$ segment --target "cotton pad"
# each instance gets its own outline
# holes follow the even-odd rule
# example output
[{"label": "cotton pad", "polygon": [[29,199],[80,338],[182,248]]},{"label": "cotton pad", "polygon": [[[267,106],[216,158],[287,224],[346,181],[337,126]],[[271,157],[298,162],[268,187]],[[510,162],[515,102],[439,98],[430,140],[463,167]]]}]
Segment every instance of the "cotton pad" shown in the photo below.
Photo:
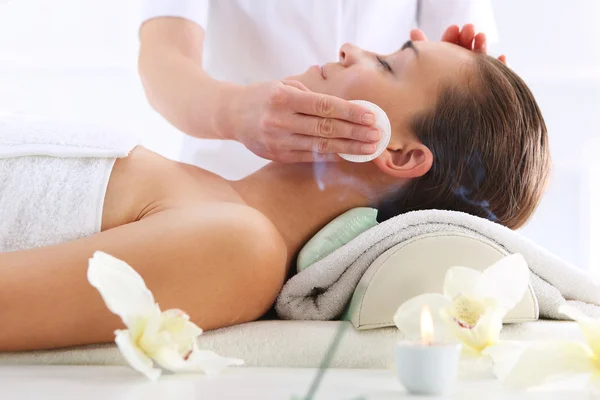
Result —
[{"label": "cotton pad", "polygon": [[391,124],[385,112],[380,107],[373,103],[362,100],[353,100],[349,102],[358,104],[368,109],[374,113],[375,117],[375,123],[373,126],[381,132],[381,139],[377,144],[376,151],[372,154],[364,155],[342,154],[337,154],[341,157],[351,162],[363,163],[373,160],[383,153],[383,152],[387,147],[391,138]]}]

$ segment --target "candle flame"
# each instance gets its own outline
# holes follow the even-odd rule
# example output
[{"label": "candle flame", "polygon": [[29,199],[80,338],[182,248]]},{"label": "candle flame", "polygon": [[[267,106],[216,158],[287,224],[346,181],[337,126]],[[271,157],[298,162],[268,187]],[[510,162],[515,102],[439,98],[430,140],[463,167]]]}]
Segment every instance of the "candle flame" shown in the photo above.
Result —
[{"label": "candle flame", "polygon": [[421,325],[421,340],[424,345],[429,345],[433,342],[434,334],[433,322],[431,314],[428,307],[424,307],[421,312],[421,319],[420,317]]}]

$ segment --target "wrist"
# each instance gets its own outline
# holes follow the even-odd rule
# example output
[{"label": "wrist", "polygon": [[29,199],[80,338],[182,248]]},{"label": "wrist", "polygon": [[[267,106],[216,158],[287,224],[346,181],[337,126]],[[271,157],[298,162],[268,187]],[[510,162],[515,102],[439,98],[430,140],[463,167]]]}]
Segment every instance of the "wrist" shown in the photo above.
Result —
[{"label": "wrist", "polygon": [[214,115],[213,126],[219,137],[224,140],[238,140],[237,134],[239,125],[238,122],[241,106],[240,108],[241,99],[246,87],[242,85],[220,82],[222,86],[220,89],[217,104],[217,109]]}]

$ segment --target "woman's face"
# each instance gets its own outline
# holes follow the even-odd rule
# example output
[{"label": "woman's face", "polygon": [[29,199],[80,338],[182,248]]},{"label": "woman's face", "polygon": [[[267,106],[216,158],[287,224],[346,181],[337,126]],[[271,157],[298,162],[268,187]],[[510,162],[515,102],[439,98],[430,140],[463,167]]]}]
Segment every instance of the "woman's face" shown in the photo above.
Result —
[{"label": "woman's face", "polygon": [[299,81],[312,91],[333,95],[349,100],[366,100],[377,104],[387,113],[395,133],[402,131],[406,133],[411,116],[430,108],[435,104],[441,84],[448,83],[458,84],[465,83],[471,73],[468,67],[473,61],[473,53],[457,45],[440,42],[414,42],[408,41],[396,52],[387,56],[381,56],[361,49],[353,45],[345,44],[340,50],[340,58],[338,63],[329,63],[323,66],[313,66],[301,75],[290,78]]}]

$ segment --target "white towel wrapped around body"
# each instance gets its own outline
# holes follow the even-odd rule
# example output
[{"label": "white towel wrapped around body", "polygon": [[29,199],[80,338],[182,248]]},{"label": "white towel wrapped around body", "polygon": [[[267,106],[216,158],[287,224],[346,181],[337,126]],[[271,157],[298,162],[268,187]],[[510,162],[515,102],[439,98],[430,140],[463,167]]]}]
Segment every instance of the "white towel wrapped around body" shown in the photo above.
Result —
[{"label": "white towel wrapped around body", "polygon": [[117,158],[126,156],[138,143],[138,139],[130,135],[119,134],[113,130],[100,128],[80,123],[59,121],[22,115],[0,116],[0,252],[15,251],[56,244],[87,236],[100,231],[104,197],[114,162]]},{"label": "white towel wrapped around body", "polygon": [[391,247],[420,235],[439,232],[461,232],[473,237],[491,240],[510,253],[520,253],[525,257],[532,272],[532,287],[539,303],[540,317],[550,319],[565,319],[557,310],[560,305],[567,302],[591,316],[600,317],[600,283],[585,272],[574,267],[518,233],[496,223],[460,212],[437,210],[426,210],[407,213],[390,219],[368,230],[350,242],[290,279],[284,286],[276,302],[276,311],[281,319],[310,320],[328,320],[338,318],[343,312],[363,274],[378,257]]}]

